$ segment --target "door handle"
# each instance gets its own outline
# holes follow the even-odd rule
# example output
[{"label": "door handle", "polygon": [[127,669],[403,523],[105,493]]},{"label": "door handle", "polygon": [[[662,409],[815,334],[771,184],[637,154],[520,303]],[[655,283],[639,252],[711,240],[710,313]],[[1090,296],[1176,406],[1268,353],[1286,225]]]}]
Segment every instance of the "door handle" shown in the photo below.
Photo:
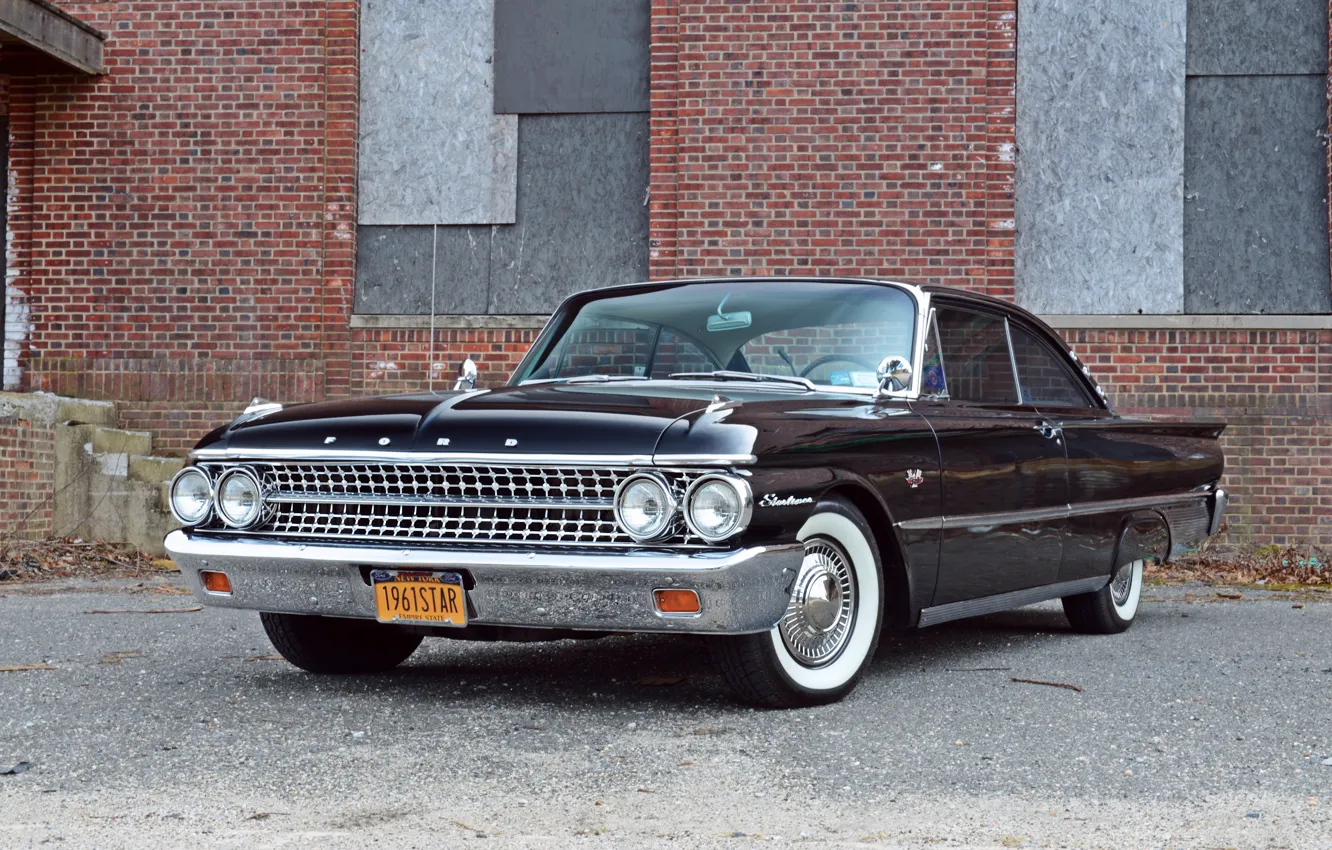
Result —
[{"label": "door handle", "polygon": [[1062,427],[1056,424],[1044,420],[1039,426],[1033,426],[1047,439],[1053,439],[1062,436]]}]

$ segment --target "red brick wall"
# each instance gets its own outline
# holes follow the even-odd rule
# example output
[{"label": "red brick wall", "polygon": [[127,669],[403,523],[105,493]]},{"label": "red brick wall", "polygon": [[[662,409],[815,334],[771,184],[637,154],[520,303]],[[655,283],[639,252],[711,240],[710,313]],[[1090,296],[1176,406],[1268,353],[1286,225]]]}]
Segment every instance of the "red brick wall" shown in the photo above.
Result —
[{"label": "red brick wall", "polygon": [[258,3],[247,0],[122,0],[118,2],[59,2],[59,6],[107,32],[106,76],[94,79],[60,76],[12,79],[10,89],[12,174],[20,183],[11,204],[11,273],[26,296],[34,327],[23,362],[24,388],[119,401],[130,420],[162,432],[164,449],[184,449],[202,432],[208,408],[234,409],[255,389],[297,402],[346,391],[350,383],[350,305],[354,263],[357,22],[357,0],[294,0]]},{"label": "red brick wall", "polygon": [[55,487],[55,437],[53,428],[12,416],[0,418],[0,444],[5,450],[0,453],[0,520],[0,544],[7,535],[42,538],[51,533],[53,505],[51,497]]},{"label": "red brick wall", "polygon": [[451,389],[457,376],[459,363],[470,356],[478,366],[478,388],[503,385],[529,348],[540,329],[480,329],[436,328],[432,347],[429,329],[353,329],[352,334],[352,392],[358,396],[423,391],[432,386],[436,389]]},{"label": "red brick wall", "polygon": [[803,273],[885,276],[971,287],[999,295],[1012,295],[1014,34],[1015,0],[980,0],[927,3],[734,3],[655,0],[653,28],[652,275]]}]

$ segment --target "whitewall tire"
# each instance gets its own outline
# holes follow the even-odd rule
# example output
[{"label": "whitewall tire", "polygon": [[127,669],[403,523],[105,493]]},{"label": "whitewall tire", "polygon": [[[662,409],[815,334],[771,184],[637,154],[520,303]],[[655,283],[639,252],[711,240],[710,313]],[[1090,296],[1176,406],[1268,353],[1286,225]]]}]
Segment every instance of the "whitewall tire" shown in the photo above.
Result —
[{"label": "whitewall tire", "polygon": [[856,508],[839,499],[822,501],[796,536],[805,544],[805,557],[798,575],[794,578],[788,610],[775,628],[760,634],[716,638],[714,642],[719,667],[732,690],[743,701],[770,707],[796,707],[832,703],[849,694],[875,654],[882,624],[883,582],[881,559],[868,524]]},{"label": "whitewall tire", "polygon": [[1077,631],[1089,634],[1113,634],[1123,632],[1132,625],[1140,606],[1143,583],[1144,561],[1139,560],[1124,565],[1113,575],[1110,582],[1098,591],[1066,597],[1062,600],[1065,613],[1070,625]]}]

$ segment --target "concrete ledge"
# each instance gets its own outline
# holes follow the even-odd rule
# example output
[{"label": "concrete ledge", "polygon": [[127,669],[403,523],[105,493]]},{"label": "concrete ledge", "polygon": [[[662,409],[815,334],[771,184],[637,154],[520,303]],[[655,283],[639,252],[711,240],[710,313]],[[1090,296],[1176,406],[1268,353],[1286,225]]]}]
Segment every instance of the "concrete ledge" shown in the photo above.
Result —
[{"label": "concrete ledge", "polygon": [[[548,317],[544,315],[443,315],[434,317],[433,324],[434,329],[480,329],[484,330],[537,329],[544,327]],[[358,314],[351,317],[350,327],[354,329],[429,329],[433,326],[429,315],[373,314]]]},{"label": "concrete ledge", "polygon": [[1105,314],[1101,315],[1042,315],[1042,319],[1054,329],[1098,329],[1121,330],[1146,329],[1210,330],[1216,329],[1251,330],[1313,330],[1332,329],[1332,315],[1184,315]]},{"label": "concrete ledge", "polygon": [[91,75],[105,74],[103,55],[104,33],[44,0],[0,0],[0,42],[7,42],[1,49],[8,53],[13,45],[23,45],[72,69]]},{"label": "concrete ledge", "polygon": [[[1153,329],[1202,330],[1223,329],[1246,330],[1315,330],[1332,329],[1332,315],[1166,315],[1105,314],[1101,315],[1045,315],[1040,317],[1055,329],[1099,329],[1120,330]],[[450,315],[434,317],[433,328],[438,329],[541,329],[549,317],[542,315]],[[373,314],[358,314],[351,317],[350,327],[356,329],[429,329],[432,325],[429,315]]]}]

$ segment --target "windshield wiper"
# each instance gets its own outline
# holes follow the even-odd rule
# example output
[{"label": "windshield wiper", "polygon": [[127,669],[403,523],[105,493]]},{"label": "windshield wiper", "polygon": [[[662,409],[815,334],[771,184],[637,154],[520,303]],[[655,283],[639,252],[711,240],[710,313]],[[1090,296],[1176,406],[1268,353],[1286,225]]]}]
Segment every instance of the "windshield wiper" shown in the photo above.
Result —
[{"label": "windshield wiper", "polygon": [[732,380],[758,382],[768,381],[799,385],[810,391],[817,391],[817,387],[811,380],[802,377],[748,373],[729,370],[716,370],[709,372],[685,372],[669,374],[669,378],[674,379],[699,380]]}]

